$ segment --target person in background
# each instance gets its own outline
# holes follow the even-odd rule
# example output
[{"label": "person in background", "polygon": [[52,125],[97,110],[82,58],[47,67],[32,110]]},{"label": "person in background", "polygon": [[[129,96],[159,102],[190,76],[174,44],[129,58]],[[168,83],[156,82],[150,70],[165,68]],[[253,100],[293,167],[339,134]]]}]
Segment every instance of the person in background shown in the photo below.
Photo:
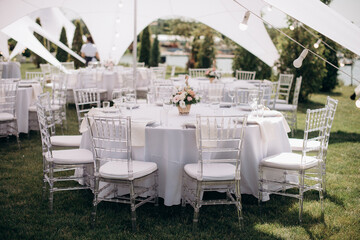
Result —
[{"label": "person in background", "polygon": [[89,36],[87,37],[87,41],[86,43],[82,45],[81,50],[81,55],[86,61],[86,66],[88,66],[88,63],[91,61],[96,61],[96,59],[100,59],[98,54],[97,49],[95,45],[91,36]]}]

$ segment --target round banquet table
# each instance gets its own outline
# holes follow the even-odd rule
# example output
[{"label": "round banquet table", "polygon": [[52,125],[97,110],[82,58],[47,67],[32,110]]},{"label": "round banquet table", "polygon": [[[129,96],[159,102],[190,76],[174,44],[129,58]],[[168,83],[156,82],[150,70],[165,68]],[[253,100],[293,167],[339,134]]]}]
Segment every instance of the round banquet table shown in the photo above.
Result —
[{"label": "round banquet table", "polygon": [[[182,177],[184,164],[197,162],[198,153],[194,128],[186,128],[185,126],[194,126],[197,114],[210,115],[215,113],[204,104],[192,105],[190,114],[186,116],[179,116],[177,108],[173,107],[168,114],[168,126],[163,126],[159,125],[160,120],[164,119],[164,110],[159,106],[143,104],[137,109],[133,109],[131,114],[132,120],[141,119],[146,119],[150,122],[157,122],[145,128],[145,146],[133,147],[133,159],[145,161],[149,161],[157,163],[159,174],[159,196],[164,199],[164,204],[168,206],[179,204],[181,199]],[[241,192],[245,194],[250,194],[256,197],[258,196],[258,166],[260,161],[265,157],[282,152],[291,152],[287,132],[290,131],[285,119],[281,115],[278,117],[265,117],[257,121],[250,121],[245,131],[245,136],[243,148],[241,155]],[[221,108],[215,112],[216,115],[250,114],[237,108]],[[83,133],[82,142],[80,148],[92,149],[89,130]],[[130,114],[130,110],[125,113]]]}]

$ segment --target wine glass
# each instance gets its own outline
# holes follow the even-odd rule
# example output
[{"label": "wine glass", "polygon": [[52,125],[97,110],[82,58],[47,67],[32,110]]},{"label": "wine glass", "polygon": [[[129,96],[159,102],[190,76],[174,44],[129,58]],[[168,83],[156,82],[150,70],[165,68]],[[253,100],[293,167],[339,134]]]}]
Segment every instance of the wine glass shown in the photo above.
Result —
[{"label": "wine glass", "polygon": [[233,88],[228,88],[227,91],[229,98],[230,96],[231,102],[233,105],[235,94],[235,89]]},{"label": "wine glass", "polygon": [[255,111],[256,111],[259,98],[258,93],[255,91],[250,91],[249,94],[248,101],[249,99],[249,104],[251,108],[253,113],[255,113]]},{"label": "wine glass", "polygon": [[209,104],[210,108],[214,111],[214,115],[216,115],[216,111],[220,108],[220,102],[219,98],[212,98],[210,103]]},{"label": "wine glass", "polygon": [[171,98],[167,97],[164,97],[162,100],[163,105],[163,109],[165,113],[165,117],[164,122],[165,126],[168,126],[168,114],[172,107],[173,107],[173,102],[172,104]]},{"label": "wine glass", "polygon": [[127,93],[129,94],[126,94],[125,99],[127,105],[130,110],[130,115],[132,115],[132,110],[136,103],[136,98],[135,94],[131,93]]}]

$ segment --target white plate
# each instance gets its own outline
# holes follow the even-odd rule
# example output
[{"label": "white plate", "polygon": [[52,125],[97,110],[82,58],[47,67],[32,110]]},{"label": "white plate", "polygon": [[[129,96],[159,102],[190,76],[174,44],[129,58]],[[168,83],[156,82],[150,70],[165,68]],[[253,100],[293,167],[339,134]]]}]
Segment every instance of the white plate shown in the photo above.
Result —
[{"label": "white plate", "polygon": [[232,108],[230,107],[234,106],[234,104],[229,102],[221,102],[220,104],[220,108]]},{"label": "white plate", "polygon": [[101,111],[104,113],[115,113],[119,112],[119,110],[115,108],[110,107],[108,108],[101,108]]},{"label": "white plate", "polygon": [[243,111],[252,111],[252,108],[250,106],[246,105],[239,105],[238,108]]},{"label": "white plate", "polygon": [[[140,106],[141,105],[137,104],[133,106],[132,109],[136,109],[140,107]],[[131,107],[127,106],[127,109],[130,110],[130,108]]]},{"label": "white plate", "polygon": [[156,122],[155,120],[143,118],[138,118],[130,120],[133,122],[140,122],[140,123],[144,122],[148,123],[145,125],[148,126],[155,124]]}]

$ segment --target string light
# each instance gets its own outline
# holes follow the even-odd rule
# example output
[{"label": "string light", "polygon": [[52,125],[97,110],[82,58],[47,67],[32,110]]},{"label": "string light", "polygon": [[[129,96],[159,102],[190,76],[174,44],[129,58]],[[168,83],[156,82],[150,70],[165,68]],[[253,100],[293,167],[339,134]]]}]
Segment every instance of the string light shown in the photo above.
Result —
[{"label": "string light", "polygon": [[303,60],[304,60],[308,53],[308,49],[305,48],[302,52],[298,58],[293,61],[293,64],[295,68],[300,68],[302,65]]},{"label": "string light", "polygon": [[268,5],[267,9],[270,13],[272,10],[272,6],[270,5]]},{"label": "string light", "polygon": [[250,11],[246,11],[244,15],[244,17],[242,21],[239,25],[239,29],[243,31],[245,31],[248,27],[248,22],[250,15]]},{"label": "string light", "polygon": [[320,43],[321,43],[321,39],[317,39],[319,40],[314,44],[314,48],[318,49],[316,48],[318,48]]}]

